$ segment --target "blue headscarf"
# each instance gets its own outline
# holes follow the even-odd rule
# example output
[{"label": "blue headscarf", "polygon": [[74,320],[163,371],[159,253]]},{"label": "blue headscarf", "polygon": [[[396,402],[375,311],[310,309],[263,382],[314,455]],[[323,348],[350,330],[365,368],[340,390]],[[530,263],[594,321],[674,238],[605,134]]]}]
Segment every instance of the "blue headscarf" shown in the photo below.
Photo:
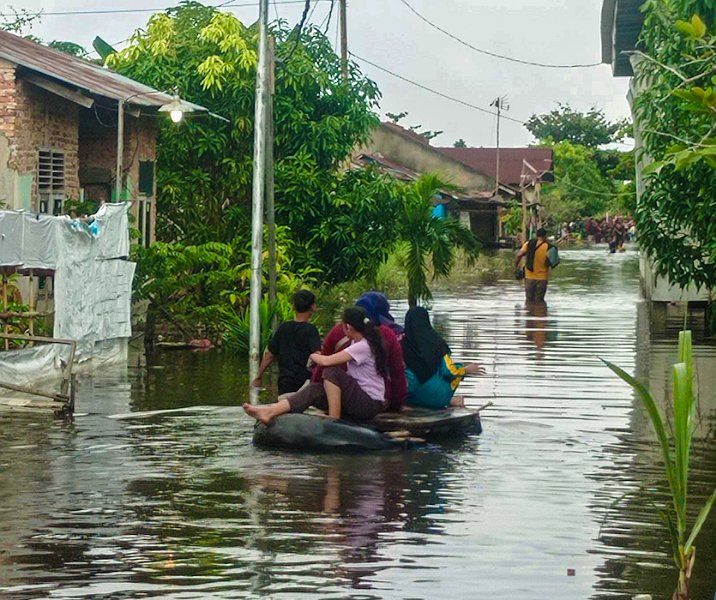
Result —
[{"label": "blue headscarf", "polygon": [[403,328],[395,322],[394,318],[390,313],[390,305],[386,296],[380,292],[370,291],[365,293],[356,301],[356,305],[362,307],[366,312],[375,325],[385,325],[391,328],[397,333],[402,333]]}]

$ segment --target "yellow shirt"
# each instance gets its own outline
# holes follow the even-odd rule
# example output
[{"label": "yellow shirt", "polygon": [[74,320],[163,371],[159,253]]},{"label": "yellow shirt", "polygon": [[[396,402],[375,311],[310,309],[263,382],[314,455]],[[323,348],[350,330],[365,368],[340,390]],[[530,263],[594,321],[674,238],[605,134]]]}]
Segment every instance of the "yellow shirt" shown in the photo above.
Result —
[{"label": "yellow shirt", "polygon": [[[525,278],[529,279],[544,280],[548,280],[549,276],[549,269],[547,261],[548,243],[544,242],[538,241],[533,264],[534,270],[530,270],[525,267]],[[525,242],[520,250],[526,254],[529,242]]]}]

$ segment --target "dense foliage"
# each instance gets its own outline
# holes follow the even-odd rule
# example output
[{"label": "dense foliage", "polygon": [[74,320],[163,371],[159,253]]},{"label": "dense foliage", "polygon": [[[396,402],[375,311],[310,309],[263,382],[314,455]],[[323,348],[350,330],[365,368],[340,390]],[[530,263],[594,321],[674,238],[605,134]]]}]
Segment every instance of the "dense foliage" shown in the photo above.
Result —
[{"label": "dense foliage", "polygon": [[[255,29],[246,27],[233,16],[191,1],[151,17],[145,30],[137,31],[126,49],[107,58],[110,67],[161,90],[176,89],[182,97],[229,119],[229,123],[203,115],[192,115],[178,127],[166,122],[161,123],[158,156],[158,236],[162,241],[151,248],[137,248],[138,267],[136,297],[149,301],[147,337],[151,339],[156,320],[168,321],[185,338],[197,329],[193,324],[237,350],[245,349],[248,330],[247,293],[249,274],[248,260],[257,40]],[[422,184],[408,185],[370,168],[352,169],[347,161],[352,151],[366,140],[378,121],[374,111],[379,95],[375,85],[350,64],[347,80],[342,77],[340,60],[323,34],[314,27],[297,33],[280,22],[273,27],[277,59],[274,104],[276,217],[279,235],[279,302],[275,305],[262,304],[263,335],[277,309],[282,320],[288,316],[286,298],[300,285],[374,279],[380,266],[400,241],[411,250],[409,277],[415,297],[429,298],[427,279],[431,266],[436,276],[447,275],[454,261],[454,243],[462,243],[474,254],[477,244],[471,233],[452,220],[431,220],[432,191],[425,197]]]},{"label": "dense foliage", "polygon": [[625,121],[609,122],[602,111],[594,108],[583,114],[568,106],[560,104],[558,109],[542,115],[533,115],[526,123],[527,129],[539,139],[539,145],[553,148],[555,183],[543,185],[542,201],[546,218],[549,223],[556,225],[590,216],[601,216],[607,213],[625,215],[631,214],[635,208],[636,201],[634,156],[631,151],[626,152],[599,146],[616,142],[623,138],[630,129]]},{"label": "dense foliage", "polygon": [[593,107],[585,113],[576,111],[566,104],[558,103],[558,108],[541,115],[532,115],[524,125],[537,139],[550,139],[556,142],[566,141],[576,145],[594,148],[607,144],[616,140],[621,139],[628,128],[628,122],[624,120],[610,123],[606,118],[604,112]]},{"label": "dense foliage", "polygon": [[636,213],[640,245],[655,261],[657,271],[683,287],[690,283],[709,289],[716,287],[716,201],[716,54],[713,0],[649,0],[644,7],[646,15],[641,37],[640,63],[635,72],[636,81],[643,89],[636,98],[635,107],[644,144],[644,156],[656,161],[645,169],[644,190]]},{"label": "dense foliage", "polygon": [[[229,347],[245,350],[244,342],[248,337],[249,323],[247,306],[248,302],[248,288],[251,271],[248,247],[239,249],[229,244],[213,242],[192,246],[174,243],[157,242],[149,247],[133,246],[134,258],[137,262],[134,286],[134,300],[147,302],[145,337],[149,343],[155,338],[154,326],[158,323],[165,323],[164,330],[184,339],[188,339],[198,334],[215,339],[222,337]],[[282,321],[291,316],[291,308],[285,299],[301,287],[315,285],[314,272],[309,269],[297,270],[291,262],[292,245],[285,228],[277,227],[277,287],[280,301],[274,306],[268,306],[267,302],[262,302],[262,336],[270,334],[270,322],[275,313]],[[263,279],[266,287],[268,278],[268,266],[265,261]]]},{"label": "dense foliage", "polygon": [[430,258],[432,263],[433,279],[448,276],[455,261],[457,247],[463,248],[469,260],[475,259],[480,247],[479,242],[472,232],[453,218],[433,218],[431,213],[433,208],[433,198],[443,190],[447,190],[450,186],[433,175],[428,174],[422,176],[408,188],[403,208],[399,216],[401,239],[403,243],[405,269],[408,281],[408,300],[410,306],[415,306],[421,301],[430,300],[432,296],[428,283],[428,273],[427,259]]},{"label": "dense foliage", "polygon": [[[297,251],[294,266],[321,270],[326,281],[337,282],[372,273],[396,239],[395,215],[399,196],[396,182],[373,171],[346,171],[342,168],[351,151],[367,138],[377,119],[373,112],[380,94],[375,85],[350,64],[347,81],[342,80],[340,62],[321,30],[310,27],[298,35],[280,21],[272,30],[276,38],[275,117],[275,174],[277,222],[288,226]],[[159,89],[177,89],[183,97],[229,119],[230,124],[207,116],[194,116],[178,127],[162,124],[158,160],[159,189],[157,234],[164,241],[195,245],[214,241],[241,246],[248,243],[252,166],[254,92],[257,58],[257,33],[230,14],[193,2],[187,2],[151,17],[145,30],[136,32],[127,48],[107,60],[112,68]]]}]

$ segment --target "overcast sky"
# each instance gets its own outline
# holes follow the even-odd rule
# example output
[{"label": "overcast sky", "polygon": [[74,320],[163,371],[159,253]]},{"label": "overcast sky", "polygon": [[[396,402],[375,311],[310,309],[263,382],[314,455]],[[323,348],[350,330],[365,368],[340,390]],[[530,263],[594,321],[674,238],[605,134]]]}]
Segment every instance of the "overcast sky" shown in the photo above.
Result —
[{"label": "overcast sky", "polygon": [[[488,111],[493,98],[506,94],[510,106],[506,116],[520,120],[554,109],[559,101],[583,112],[593,106],[604,110],[610,120],[628,116],[627,78],[613,78],[608,64],[587,68],[555,69],[524,65],[480,54],[464,46],[420,20],[401,0],[348,0],[348,47],[352,52],[403,77]],[[552,64],[579,64],[600,62],[600,13],[602,0],[407,0],[414,9],[438,26],[475,47],[519,59]],[[401,123],[445,132],[431,143],[448,146],[461,137],[471,146],[495,146],[496,117],[445,99],[398,79],[367,64],[361,65],[365,73],[377,82],[382,93],[381,112],[410,113]],[[144,26],[151,12],[130,12],[110,14],[58,15],[46,14],[32,32],[49,41],[54,39],[74,41],[89,49],[96,34],[113,44],[125,39],[136,29]],[[162,9],[177,3],[160,0],[19,0],[0,3],[5,13],[10,6],[52,12],[81,10]],[[500,128],[500,146],[521,146],[535,141],[521,124],[502,118]],[[274,20],[277,14],[293,24],[299,20],[302,4],[281,4],[282,0],[271,1],[270,16]],[[257,19],[259,6],[225,6],[247,24]],[[310,20],[318,25],[325,21],[331,2],[318,2]],[[329,32],[330,41],[337,42],[337,2]],[[249,4],[253,0],[233,0],[232,4]],[[221,5],[221,0],[206,0],[206,4]]]}]

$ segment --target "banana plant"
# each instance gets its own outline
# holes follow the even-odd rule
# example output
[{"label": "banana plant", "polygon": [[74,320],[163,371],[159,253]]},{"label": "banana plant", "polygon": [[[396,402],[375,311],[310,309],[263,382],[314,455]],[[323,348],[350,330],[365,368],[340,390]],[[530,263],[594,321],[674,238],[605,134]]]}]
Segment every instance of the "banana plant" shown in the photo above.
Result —
[{"label": "banana plant", "polygon": [[657,436],[663,459],[666,479],[669,487],[672,503],[662,514],[669,531],[674,560],[679,572],[678,583],[671,600],[689,600],[689,584],[696,556],[695,540],[708,516],[716,498],[716,489],[711,493],[689,531],[687,509],[689,460],[693,435],[697,424],[696,415],[697,404],[693,387],[692,331],[681,331],[679,335],[678,362],[673,365],[673,431],[670,437],[665,421],[648,389],[633,377],[617,366],[602,359],[607,366],[634,389],[646,409]]},{"label": "banana plant", "polygon": [[410,306],[415,306],[422,300],[429,300],[433,297],[428,284],[428,257],[432,263],[433,279],[449,276],[455,261],[458,246],[463,248],[469,261],[474,261],[480,249],[480,243],[471,231],[454,218],[437,218],[432,216],[433,197],[442,191],[457,189],[433,174],[425,174],[409,185],[406,191],[400,225],[399,236],[403,246],[405,268],[408,282],[408,300]]}]

